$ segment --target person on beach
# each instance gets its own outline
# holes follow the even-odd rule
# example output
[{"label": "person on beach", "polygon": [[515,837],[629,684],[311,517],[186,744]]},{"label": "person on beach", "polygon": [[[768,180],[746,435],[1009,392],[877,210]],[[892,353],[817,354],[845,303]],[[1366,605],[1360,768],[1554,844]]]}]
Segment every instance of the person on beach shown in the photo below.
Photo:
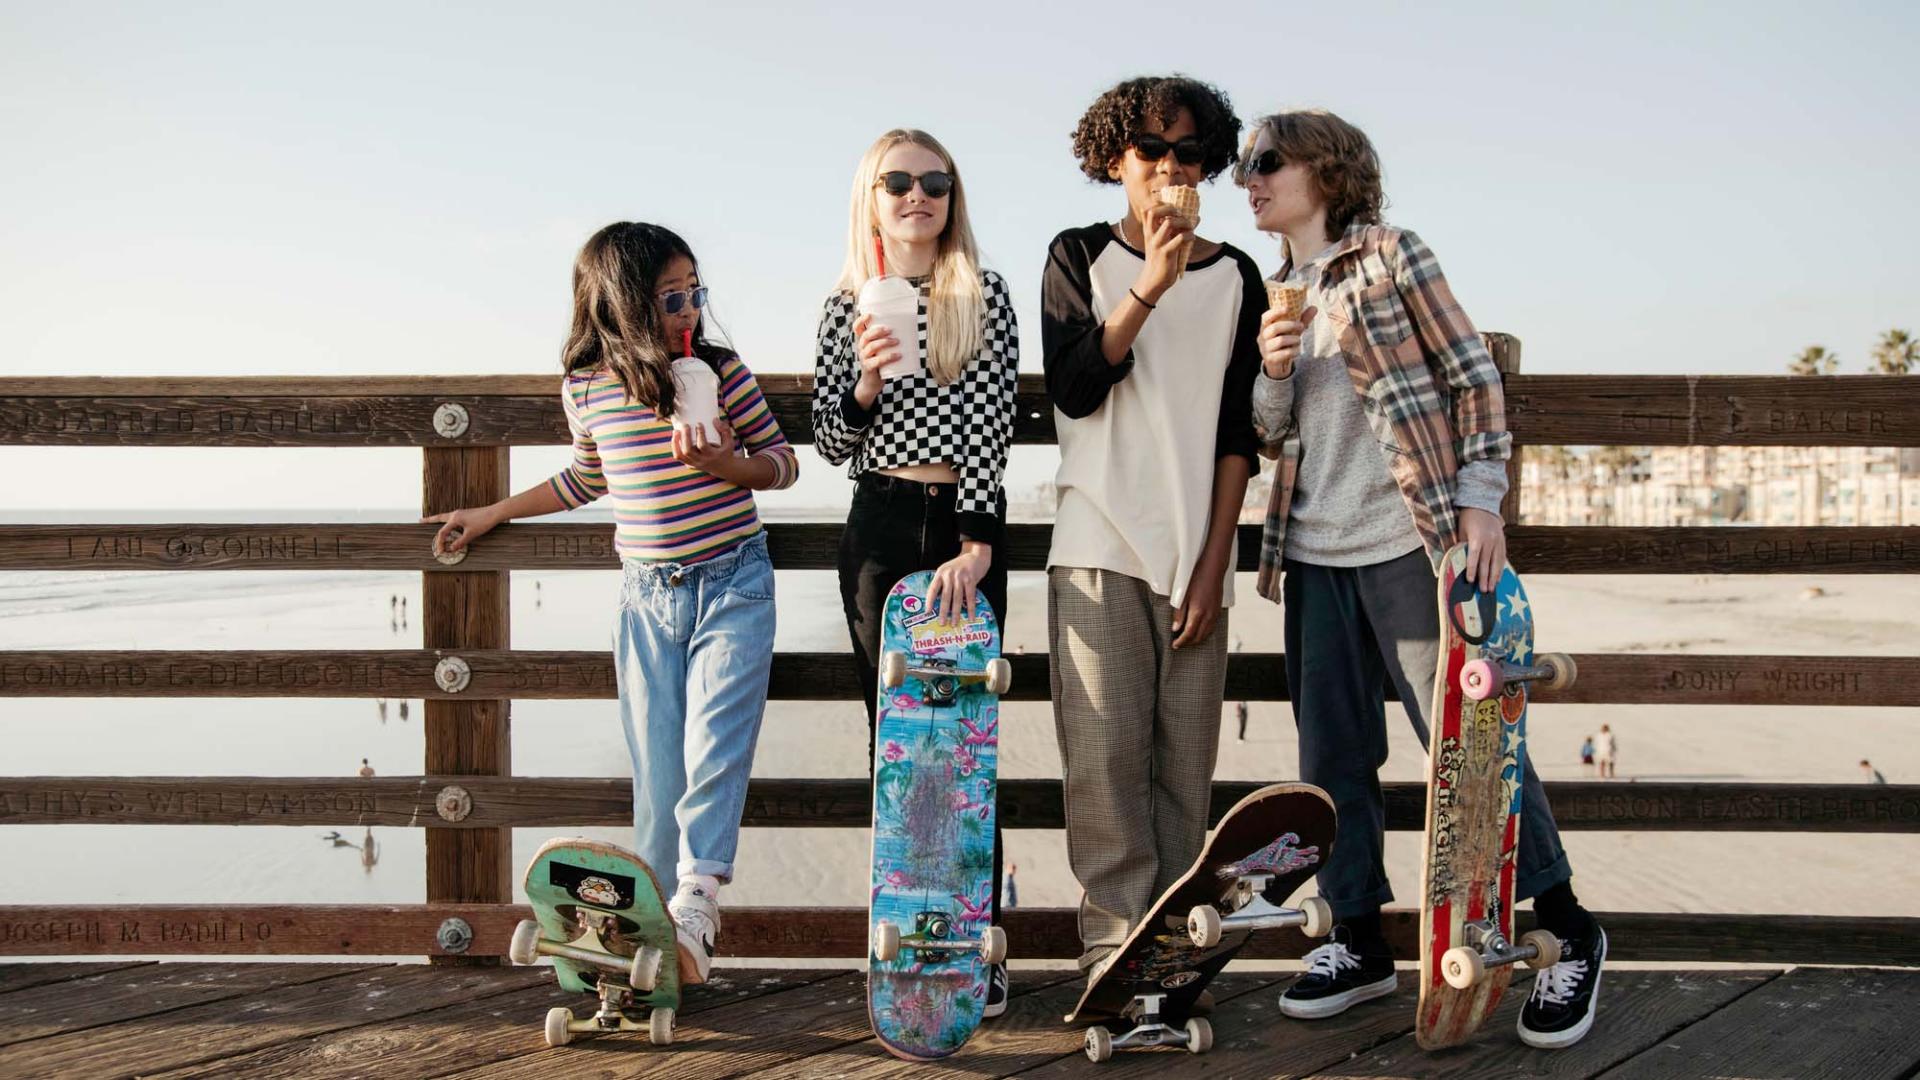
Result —
[{"label": "person on beach", "polygon": [[[928,598],[935,608],[971,614],[982,595],[1005,628],[1007,616],[1004,473],[1016,407],[1018,332],[1010,291],[1001,275],[980,267],[959,172],[946,148],[925,132],[896,128],[870,145],[855,169],[845,265],[818,321],[813,417],[817,450],[830,465],[848,464],[855,489],[838,556],[839,585],[869,723],[868,766],[875,768],[876,698],[885,598],[900,578],[922,570],[934,571]],[[856,299],[866,281],[880,274],[875,245],[883,245],[886,272],[907,278],[920,295],[917,327],[889,328],[856,311]],[[886,380],[881,369],[901,356],[901,338],[894,332],[915,334],[923,362],[918,370]],[[1001,1016],[1007,1005],[1007,967],[992,964],[982,1018]],[[991,911],[1001,907],[1001,843],[996,827]]]},{"label": "person on beach", "polygon": [[1617,740],[1609,725],[1602,724],[1595,742],[1595,759],[1599,772],[1600,778],[1607,779],[1615,778],[1615,767],[1617,748]]},{"label": "person on beach", "polygon": [[[1283,265],[1274,280],[1306,285],[1308,307],[1297,322],[1276,311],[1263,317],[1253,414],[1268,453],[1280,458],[1263,535],[1258,581],[1260,595],[1284,605],[1285,673],[1299,731],[1299,775],[1329,792],[1338,812],[1337,842],[1317,881],[1338,922],[1329,941],[1306,955],[1308,970],[1280,999],[1284,1014],[1305,1019],[1327,1017],[1395,990],[1397,977],[1379,913],[1393,894],[1383,867],[1384,803],[1377,772],[1388,756],[1383,692],[1392,683],[1422,744],[1426,742],[1441,641],[1434,603],[1438,562],[1453,543],[1469,544],[1468,580],[1491,584],[1506,560],[1501,504],[1511,443],[1504,426],[1501,376],[1426,245],[1411,231],[1383,225],[1380,162],[1364,133],[1329,112],[1296,110],[1258,120],[1237,174],[1259,229],[1283,237]],[[1529,762],[1525,770],[1516,895],[1533,899],[1539,922],[1565,942],[1564,960],[1539,975],[1517,1025],[1523,1041],[1542,1048],[1572,1045],[1591,1027],[1606,936],[1570,889],[1571,869],[1538,778]]]},{"label": "person on beach", "polygon": [[1868,784],[1883,785],[1888,783],[1883,774],[1871,764],[1870,759],[1862,759],[1859,764],[1865,780]]},{"label": "person on beach", "polygon": [[1249,411],[1265,291],[1252,258],[1228,245],[1197,237],[1190,222],[1161,201],[1161,189],[1212,180],[1234,161],[1240,125],[1225,94],[1185,76],[1132,78],[1104,92],[1081,117],[1072,141],[1081,169],[1094,183],[1118,185],[1124,196],[1119,219],[1065,230],[1050,245],[1042,286],[1044,370],[1058,430],[1057,510],[1047,568],[1052,701],[1063,768],[1067,854],[1084,893],[1079,907],[1080,969],[1094,976],[1162,892],[1188,869],[1203,843],[1222,718],[1236,520],[1258,449]]},{"label": "person on beach", "polygon": [[1593,736],[1589,734],[1584,739],[1579,751],[1580,759],[1584,775],[1591,776],[1595,774],[1595,746]]},{"label": "person on beach", "polygon": [[[504,521],[576,508],[611,493],[624,578],[613,638],[620,716],[632,762],[636,851],[662,877],[670,867],[678,880],[669,907],[676,923],[682,979],[705,982],[720,929],[718,888],[731,880],[753,755],[765,708],[775,626],[774,577],[752,491],[790,487],[799,474],[796,458],[749,370],[734,351],[707,339],[708,292],[687,242],[659,225],[621,222],[603,228],[589,239],[574,262],[572,323],[563,352],[562,405],[573,435],[573,462],[550,479],[498,503],[423,518],[444,524],[435,537],[436,550],[461,550]],[[718,381],[718,417],[709,425],[679,414],[676,407],[689,399],[671,362],[690,351]]]}]

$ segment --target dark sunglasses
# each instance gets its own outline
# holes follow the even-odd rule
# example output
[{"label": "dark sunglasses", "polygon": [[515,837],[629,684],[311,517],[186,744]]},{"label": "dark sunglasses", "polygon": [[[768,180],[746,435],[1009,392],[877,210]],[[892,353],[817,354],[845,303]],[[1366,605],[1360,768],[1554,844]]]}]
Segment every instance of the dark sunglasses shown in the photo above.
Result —
[{"label": "dark sunglasses", "polygon": [[667,315],[679,314],[690,303],[695,310],[701,310],[707,305],[709,297],[709,289],[703,285],[690,290],[678,290],[661,294],[657,297]]},{"label": "dark sunglasses", "polygon": [[1285,163],[1277,149],[1270,148],[1251,158],[1244,158],[1236,167],[1236,179],[1242,186],[1252,175],[1269,176],[1283,168]]},{"label": "dark sunglasses", "polygon": [[1205,149],[1197,137],[1189,136],[1172,144],[1157,135],[1134,135],[1129,142],[1141,158],[1148,161],[1159,161],[1171,150],[1179,162],[1185,165],[1200,165],[1205,158]]},{"label": "dark sunglasses", "polygon": [[916,176],[904,171],[891,171],[881,175],[876,185],[882,187],[892,196],[904,198],[910,193],[916,181],[928,198],[937,199],[947,197],[954,187],[953,177],[945,171],[932,171]]}]

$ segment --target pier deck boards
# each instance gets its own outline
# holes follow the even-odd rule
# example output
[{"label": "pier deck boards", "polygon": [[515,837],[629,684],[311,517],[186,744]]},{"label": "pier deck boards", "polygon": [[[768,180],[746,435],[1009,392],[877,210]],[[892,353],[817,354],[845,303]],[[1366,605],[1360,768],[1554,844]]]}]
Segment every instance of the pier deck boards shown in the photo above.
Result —
[{"label": "pier deck boards", "polygon": [[1584,1042],[1558,1054],[1520,1045],[1512,1029],[1531,974],[1522,973],[1494,1021],[1466,1046],[1430,1055],[1413,1044],[1413,980],[1404,976],[1400,995],[1315,1024],[1281,1018],[1273,999],[1291,977],[1284,972],[1230,971],[1216,983],[1215,1049],[1204,1057],[1173,1050],[1123,1052],[1101,1067],[1081,1056],[1080,1029],[1060,1022],[1080,987],[1068,971],[1018,971],[1009,1015],[986,1024],[960,1056],[916,1067],[888,1057],[867,1029],[862,974],[844,969],[717,969],[715,982],[688,990],[676,1045],[654,1049],[640,1036],[605,1037],[547,1049],[539,1025],[552,1004],[585,1005],[585,998],[560,992],[544,969],[290,963],[247,963],[0,964],[0,1076],[304,1077],[553,1077],[955,1077],[1371,1077],[1561,1076],[1566,1077],[1794,1076],[1906,1077],[1920,1067],[1920,1028],[1899,1022],[1920,1006],[1920,970],[1842,968],[1746,970],[1610,970],[1603,985],[1601,1022]]}]

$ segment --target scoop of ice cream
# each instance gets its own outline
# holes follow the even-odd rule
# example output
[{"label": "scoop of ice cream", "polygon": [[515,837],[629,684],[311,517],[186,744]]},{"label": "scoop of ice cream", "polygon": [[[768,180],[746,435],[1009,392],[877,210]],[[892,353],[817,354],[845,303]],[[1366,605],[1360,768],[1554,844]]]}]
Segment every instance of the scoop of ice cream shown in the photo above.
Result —
[{"label": "scoop of ice cream", "polygon": [[1297,320],[1305,309],[1307,290],[1304,285],[1270,281],[1265,284],[1270,309],[1283,312],[1288,320]]}]

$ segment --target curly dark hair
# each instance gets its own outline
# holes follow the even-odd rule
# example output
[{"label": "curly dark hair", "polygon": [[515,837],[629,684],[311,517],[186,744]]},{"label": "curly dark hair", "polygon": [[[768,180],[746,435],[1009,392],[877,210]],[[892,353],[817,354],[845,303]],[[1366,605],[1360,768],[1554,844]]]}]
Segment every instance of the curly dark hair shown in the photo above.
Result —
[{"label": "curly dark hair", "polygon": [[1196,136],[1206,151],[1202,163],[1205,179],[1213,179],[1238,159],[1238,139],[1241,125],[1226,94],[1216,87],[1178,74],[1171,76],[1149,76],[1126,80],[1102,94],[1083,114],[1072,136],[1073,149],[1086,176],[1099,183],[1118,183],[1108,172],[1110,164],[1125,153],[1132,137],[1142,132],[1143,123],[1150,115],[1165,125],[1173,123],[1181,106],[1189,110],[1195,120]]}]

